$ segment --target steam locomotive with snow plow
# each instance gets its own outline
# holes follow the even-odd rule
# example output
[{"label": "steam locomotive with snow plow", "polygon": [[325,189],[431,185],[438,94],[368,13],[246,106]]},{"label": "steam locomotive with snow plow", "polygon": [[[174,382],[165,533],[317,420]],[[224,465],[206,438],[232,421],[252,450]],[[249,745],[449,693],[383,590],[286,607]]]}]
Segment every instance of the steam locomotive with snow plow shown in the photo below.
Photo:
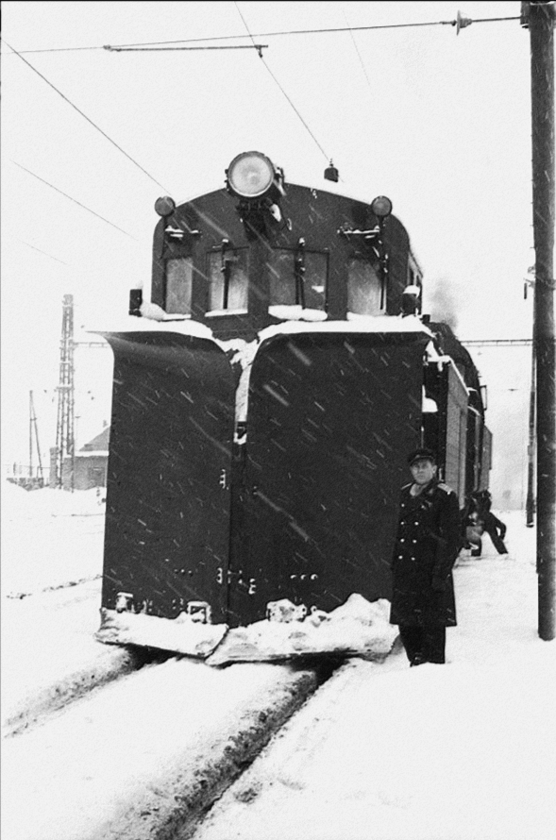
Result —
[{"label": "steam locomotive with snow plow", "polygon": [[262,153],[239,154],[229,165],[223,187],[178,205],[169,197],[158,199],[150,294],[131,290],[129,315],[121,330],[103,333],[115,353],[100,638],[101,642],[144,645],[210,658],[228,632],[279,617],[300,627],[321,623],[355,596],[369,605],[386,602],[390,595],[390,561],[397,523],[399,490],[406,480],[406,452],[423,444],[437,451],[442,478],[456,490],[462,503],[466,493],[488,487],[491,437],[487,428],[479,376],[471,357],[446,324],[435,323],[422,313],[422,272],[402,223],[392,213],[391,201],[382,195],[369,202],[341,194],[336,169],[330,164],[321,187],[286,183],[283,171]]}]

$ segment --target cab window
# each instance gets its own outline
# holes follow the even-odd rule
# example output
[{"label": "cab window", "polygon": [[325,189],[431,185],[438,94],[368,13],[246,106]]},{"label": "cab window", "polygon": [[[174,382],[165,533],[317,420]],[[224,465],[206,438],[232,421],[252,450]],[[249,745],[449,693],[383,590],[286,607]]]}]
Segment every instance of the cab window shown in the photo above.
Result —
[{"label": "cab window", "polygon": [[326,298],[326,288],[328,265],[328,255],[316,252],[306,252],[300,253],[294,250],[276,249],[268,257],[269,279],[269,302],[270,306],[281,305],[298,305],[305,309],[325,310]]},{"label": "cab window", "polygon": [[246,312],[248,297],[248,252],[246,248],[240,249],[231,249],[210,252],[208,256],[209,265],[208,278],[209,287],[208,314],[217,314],[221,312]]},{"label": "cab window", "polygon": [[370,262],[360,259],[351,259],[348,265],[348,311],[355,314],[366,315],[376,315],[385,312],[385,297],[381,281],[377,271]]},{"label": "cab window", "polygon": [[165,309],[167,313],[191,314],[192,284],[192,257],[184,257],[186,258],[169,259],[166,263],[166,292]]}]

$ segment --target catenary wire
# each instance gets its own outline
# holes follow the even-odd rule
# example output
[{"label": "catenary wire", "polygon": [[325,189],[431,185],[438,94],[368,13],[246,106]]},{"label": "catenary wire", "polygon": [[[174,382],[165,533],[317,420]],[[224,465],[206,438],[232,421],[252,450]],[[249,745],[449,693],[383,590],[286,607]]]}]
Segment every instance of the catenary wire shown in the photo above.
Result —
[{"label": "catenary wire", "polygon": [[149,178],[166,192],[169,191],[162,185],[107,134],[66,96],[29,62],[15,49],[3,39],[1,40],[17,55],[20,57],[23,62],[41,78],[89,123],[98,131],[114,146]]},{"label": "catenary wire", "polygon": [[[367,86],[372,93],[372,89],[368,73],[353,33],[353,30],[350,26],[349,30],[350,37],[358,58],[361,67],[366,80]],[[346,15],[345,11],[343,9],[343,15],[347,25],[349,26],[349,22]]]},{"label": "catenary wire", "polygon": [[17,241],[38,252],[62,264],[67,266],[67,263],[35,246],[21,239],[17,239]]},{"label": "catenary wire", "polygon": [[[440,26],[457,26],[457,19],[448,21],[439,21],[373,25],[365,26],[275,31],[260,33],[254,33],[251,37],[279,37],[296,35],[331,34],[349,31],[367,31],[389,29]],[[150,42],[140,42],[124,45],[117,45],[121,47],[134,47],[169,44],[202,42],[209,41],[242,39],[248,36],[242,34],[234,35],[205,37],[186,39],[180,39]],[[19,51],[25,53],[36,53],[103,50],[113,50],[114,46],[106,45],[95,46],[37,49]],[[521,20],[521,16],[504,16],[506,17],[482,18],[472,19],[472,23],[485,23]]]},{"label": "catenary wire", "polygon": [[300,120],[327,161],[330,159],[328,154],[323,148],[300,113],[284,89],[267,64],[262,56],[260,56],[267,71],[270,75]]},{"label": "catenary wire", "polygon": [[[328,162],[329,157],[315,136],[297,108],[265,61],[263,54],[259,51],[259,56],[261,59],[265,68],[288,102],[321,152]],[[244,24],[250,38],[254,46],[254,37],[250,32],[248,25],[239,7],[238,3],[234,0],[234,4]]]},{"label": "catenary wire", "polygon": [[34,173],[22,165],[12,160],[11,163],[23,170],[35,178],[51,188],[82,208],[132,239],[137,240],[130,234],[91,209],[77,200]]}]

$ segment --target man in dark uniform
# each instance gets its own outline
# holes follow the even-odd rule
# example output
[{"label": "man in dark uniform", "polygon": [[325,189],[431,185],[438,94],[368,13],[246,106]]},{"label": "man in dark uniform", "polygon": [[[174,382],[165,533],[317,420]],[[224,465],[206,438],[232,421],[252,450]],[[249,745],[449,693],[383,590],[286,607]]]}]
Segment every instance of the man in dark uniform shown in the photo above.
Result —
[{"label": "man in dark uniform", "polygon": [[400,636],[411,665],[418,665],[425,662],[445,663],[446,626],[456,626],[455,596],[451,571],[461,547],[461,530],[458,498],[455,492],[446,485],[438,482],[435,453],[428,449],[421,448],[411,453],[407,459],[414,480],[402,488],[399,523],[392,564],[393,588],[390,622],[399,625]]},{"label": "man in dark uniform", "polygon": [[[477,507],[478,519],[482,522],[484,531],[488,533],[494,546],[499,554],[503,555],[507,555],[507,549],[504,543],[504,539],[506,534],[506,525],[491,512],[492,498],[488,490],[484,490],[475,494],[476,503]],[[480,556],[482,552],[482,542],[479,540],[478,548],[472,552],[472,556]]]}]

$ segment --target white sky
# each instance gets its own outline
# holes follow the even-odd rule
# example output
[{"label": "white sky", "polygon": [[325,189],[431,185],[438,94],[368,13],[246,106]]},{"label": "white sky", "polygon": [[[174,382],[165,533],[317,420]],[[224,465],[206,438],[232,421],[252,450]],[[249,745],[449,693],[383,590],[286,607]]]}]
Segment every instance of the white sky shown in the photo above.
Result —
[{"label": "white sky", "polygon": [[[2,65],[2,303],[3,463],[28,459],[28,391],[34,388],[43,455],[55,441],[54,389],[57,383],[63,294],[75,294],[76,326],[101,327],[127,308],[127,291],[138,281],[149,282],[155,198],[168,193],[178,201],[223,185],[225,167],[237,153],[254,148],[269,155],[292,182],[321,184],[328,157],[332,157],[344,183],[369,196],[389,195],[425,272],[425,309],[439,316],[441,300],[457,311],[457,331],[461,338],[525,338],[531,333],[531,298],[523,300],[523,280],[534,259],[532,244],[529,35],[517,21],[478,23],[479,18],[519,16],[520,2],[467,2],[461,12],[477,21],[460,32],[446,25],[385,30],[254,38],[267,46],[263,62],[254,50],[111,53],[101,49],[42,52],[22,52],[244,34],[240,10],[252,33],[273,31],[455,20],[459,5],[449,2],[4,2]],[[78,446],[98,432],[108,415],[111,361],[110,350],[77,350]],[[527,351],[522,351],[519,380],[491,383],[493,413],[527,412]],[[148,172],[152,180],[132,163],[6,46],[14,48]],[[124,235],[23,170],[21,165],[131,235]],[[494,349],[493,363],[510,372],[517,351]],[[271,70],[311,131],[316,143],[267,70]],[[223,44],[251,43],[245,38]],[[514,402],[506,405],[509,386]]]}]

